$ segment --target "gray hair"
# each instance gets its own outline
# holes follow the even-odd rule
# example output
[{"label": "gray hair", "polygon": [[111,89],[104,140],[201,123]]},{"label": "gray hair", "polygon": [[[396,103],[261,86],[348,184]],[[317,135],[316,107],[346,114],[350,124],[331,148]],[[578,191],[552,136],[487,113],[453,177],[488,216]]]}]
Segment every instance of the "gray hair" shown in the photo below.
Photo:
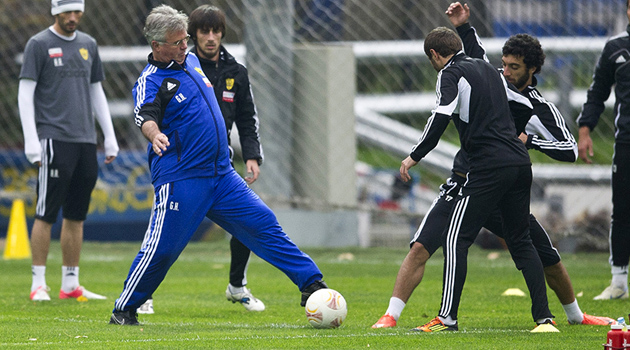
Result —
[{"label": "gray hair", "polygon": [[179,31],[187,32],[188,22],[188,16],[184,13],[173,8],[167,5],[161,5],[152,9],[152,10],[146,19],[143,33],[149,44],[153,41],[165,42],[167,34]]}]

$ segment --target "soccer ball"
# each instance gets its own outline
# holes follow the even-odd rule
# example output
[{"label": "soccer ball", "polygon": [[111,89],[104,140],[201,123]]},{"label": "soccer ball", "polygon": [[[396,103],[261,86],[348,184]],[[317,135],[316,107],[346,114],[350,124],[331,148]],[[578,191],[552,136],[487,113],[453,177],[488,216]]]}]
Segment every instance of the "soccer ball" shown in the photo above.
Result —
[{"label": "soccer ball", "polygon": [[314,328],[322,329],[331,328],[339,328],[347,316],[347,305],[343,296],[335,290],[327,288],[320,289],[311,294],[306,303],[305,308],[307,320]]}]

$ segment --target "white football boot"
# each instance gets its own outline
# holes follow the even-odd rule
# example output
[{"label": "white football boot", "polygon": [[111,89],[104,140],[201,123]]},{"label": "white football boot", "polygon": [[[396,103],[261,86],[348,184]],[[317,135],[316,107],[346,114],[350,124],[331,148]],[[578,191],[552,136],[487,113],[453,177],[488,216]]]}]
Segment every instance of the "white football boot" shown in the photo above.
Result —
[{"label": "white football boot", "polygon": [[616,286],[610,285],[603,292],[597,296],[592,299],[595,300],[601,300],[622,299],[628,299],[629,297],[628,289],[626,288],[625,290]]},{"label": "white football boot", "polygon": [[70,292],[66,292],[60,289],[59,297],[60,299],[77,298],[82,297],[89,300],[92,299],[104,300],[108,298],[107,297],[97,294],[93,292],[89,291],[82,286],[79,286]]},{"label": "white football boot", "polygon": [[251,291],[244,286],[242,288],[243,292],[237,293],[232,293],[230,286],[229,284],[226,290],[226,297],[228,301],[232,301],[234,303],[238,302],[242,304],[248,311],[264,311],[265,307],[264,303],[252,295]]},{"label": "white football boot", "polygon": [[40,286],[35,290],[30,293],[30,299],[33,301],[50,301],[51,299],[49,295],[50,288],[47,286]]},{"label": "white football boot", "polygon": [[137,309],[137,313],[140,314],[154,314],[153,301],[153,299],[149,299],[144,303]]}]

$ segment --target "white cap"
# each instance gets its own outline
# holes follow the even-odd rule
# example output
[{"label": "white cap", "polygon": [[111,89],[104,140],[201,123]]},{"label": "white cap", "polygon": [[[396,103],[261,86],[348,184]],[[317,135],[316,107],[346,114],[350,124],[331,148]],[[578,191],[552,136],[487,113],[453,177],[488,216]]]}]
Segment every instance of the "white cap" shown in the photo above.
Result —
[{"label": "white cap", "polygon": [[84,12],[84,0],[51,0],[51,13],[53,16],[61,13],[75,11],[79,11]]}]

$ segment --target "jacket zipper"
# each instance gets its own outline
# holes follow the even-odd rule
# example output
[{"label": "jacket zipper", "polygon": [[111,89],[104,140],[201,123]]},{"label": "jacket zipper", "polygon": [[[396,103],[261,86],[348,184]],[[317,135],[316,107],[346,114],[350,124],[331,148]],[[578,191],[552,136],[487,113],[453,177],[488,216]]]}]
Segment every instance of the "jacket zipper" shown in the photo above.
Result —
[{"label": "jacket zipper", "polygon": [[206,97],[205,93],[198,83],[192,76],[189,71],[185,68],[183,68],[184,71],[190,78],[195,84],[202,94],[203,97],[209,108],[213,121],[215,128],[217,131],[216,140],[217,138],[217,150],[214,162],[215,173],[214,176],[217,176],[218,172],[218,158],[220,154],[221,147],[217,123],[216,118],[209,102]]}]

